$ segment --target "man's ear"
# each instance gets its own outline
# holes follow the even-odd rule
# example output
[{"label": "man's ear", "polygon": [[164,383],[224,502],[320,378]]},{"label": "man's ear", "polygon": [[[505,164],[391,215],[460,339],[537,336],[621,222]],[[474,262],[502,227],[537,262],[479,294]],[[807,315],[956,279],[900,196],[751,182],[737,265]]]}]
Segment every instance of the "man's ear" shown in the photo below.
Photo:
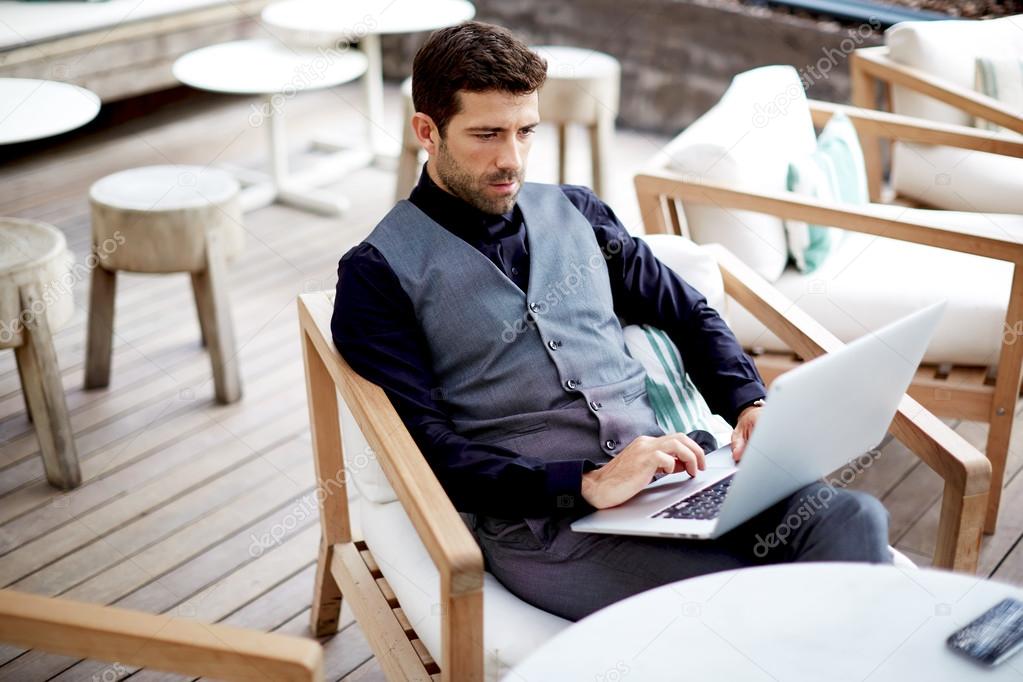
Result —
[{"label": "man's ear", "polygon": [[414,133],[422,147],[432,156],[436,153],[439,145],[440,137],[439,130],[430,116],[420,112],[416,112],[412,118],[411,123]]}]

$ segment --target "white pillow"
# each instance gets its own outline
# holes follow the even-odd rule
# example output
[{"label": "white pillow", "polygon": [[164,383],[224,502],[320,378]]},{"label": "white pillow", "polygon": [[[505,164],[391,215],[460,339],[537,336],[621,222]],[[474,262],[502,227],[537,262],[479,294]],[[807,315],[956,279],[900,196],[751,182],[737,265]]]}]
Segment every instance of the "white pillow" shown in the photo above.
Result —
[{"label": "white pillow", "polygon": [[[890,57],[896,62],[928,73],[966,89],[973,89],[975,78],[975,62],[978,56],[993,55],[1023,57],[1023,14],[1010,17],[981,21],[967,21],[959,20],[903,22],[888,29],[884,35]],[[971,116],[961,110],[900,86],[892,86],[893,112],[936,121],[968,126],[972,124]]]},{"label": "white pillow", "polygon": [[[675,171],[689,178],[758,191],[781,193],[785,191],[789,159],[794,155],[809,154],[815,147],[816,139],[802,83],[796,70],[790,66],[765,66],[737,75],[719,102],[674,139],[663,151],[660,160]],[[698,243],[719,242],[770,282],[780,277],[787,261],[787,249],[782,219],[759,213],[726,209],[710,204],[687,203],[684,207],[689,236]]]}]

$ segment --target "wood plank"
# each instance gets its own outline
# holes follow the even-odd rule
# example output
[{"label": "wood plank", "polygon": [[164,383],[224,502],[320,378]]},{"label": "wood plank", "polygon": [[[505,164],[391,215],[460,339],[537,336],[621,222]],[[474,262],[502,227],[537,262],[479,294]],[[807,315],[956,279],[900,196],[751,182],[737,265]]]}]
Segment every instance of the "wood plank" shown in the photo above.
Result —
[{"label": "wood plank", "polygon": [[[279,547],[268,553],[261,560],[246,564],[220,581],[195,594],[169,612],[176,616],[202,622],[215,622],[258,597],[279,583],[301,571],[313,557],[319,530],[314,526],[302,531]],[[84,661],[65,670],[51,679],[62,682],[85,679],[102,669],[103,663],[92,661]],[[134,672],[139,667],[126,665],[128,673]]]},{"label": "wood plank", "polygon": [[208,671],[220,678],[234,681],[272,679],[287,682],[313,682],[322,674],[322,651],[314,643],[298,638],[277,637],[248,630],[191,623],[186,620],[60,600],[52,600],[5,590],[0,596],[0,638],[22,644],[41,642],[57,651],[82,655],[93,652],[102,658],[177,670],[193,674]]}]

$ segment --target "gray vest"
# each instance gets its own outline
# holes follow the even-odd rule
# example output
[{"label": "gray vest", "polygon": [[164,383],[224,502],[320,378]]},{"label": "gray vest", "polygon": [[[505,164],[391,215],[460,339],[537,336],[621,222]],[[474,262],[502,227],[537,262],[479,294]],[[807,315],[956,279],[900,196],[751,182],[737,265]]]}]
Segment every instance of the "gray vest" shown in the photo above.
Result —
[{"label": "gray vest", "polygon": [[365,240],[381,252],[410,298],[425,335],[438,384],[432,395],[451,417],[456,432],[472,440],[502,445],[521,455],[551,461],[587,458],[604,464],[639,435],[663,435],[646,394],[644,368],[627,353],[621,327],[614,311],[607,266],[590,224],[556,186],[525,183],[517,200],[526,226],[531,270],[526,294],[485,255],[435,222],[408,200],[399,201]]}]

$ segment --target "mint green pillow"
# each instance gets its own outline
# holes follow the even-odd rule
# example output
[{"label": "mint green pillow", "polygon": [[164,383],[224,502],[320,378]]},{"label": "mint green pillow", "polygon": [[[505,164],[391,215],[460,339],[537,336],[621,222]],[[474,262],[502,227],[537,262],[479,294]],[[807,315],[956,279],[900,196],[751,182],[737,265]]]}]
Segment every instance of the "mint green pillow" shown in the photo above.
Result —
[{"label": "mint green pillow", "polygon": [[[862,149],[854,126],[845,113],[837,112],[827,123],[817,140],[817,149],[809,155],[791,160],[788,167],[787,189],[794,193],[830,202],[864,204],[869,202],[866,172]],[[841,237],[842,231],[835,228],[786,219],[785,225],[789,254],[797,269],[804,273],[812,273],[823,263]]]},{"label": "mint green pillow", "polygon": [[[1001,57],[993,58],[977,57],[975,64],[975,90],[1010,106],[1023,116],[1023,60],[1016,57]],[[1008,129],[975,116],[974,126],[995,132],[1014,133]]]}]

